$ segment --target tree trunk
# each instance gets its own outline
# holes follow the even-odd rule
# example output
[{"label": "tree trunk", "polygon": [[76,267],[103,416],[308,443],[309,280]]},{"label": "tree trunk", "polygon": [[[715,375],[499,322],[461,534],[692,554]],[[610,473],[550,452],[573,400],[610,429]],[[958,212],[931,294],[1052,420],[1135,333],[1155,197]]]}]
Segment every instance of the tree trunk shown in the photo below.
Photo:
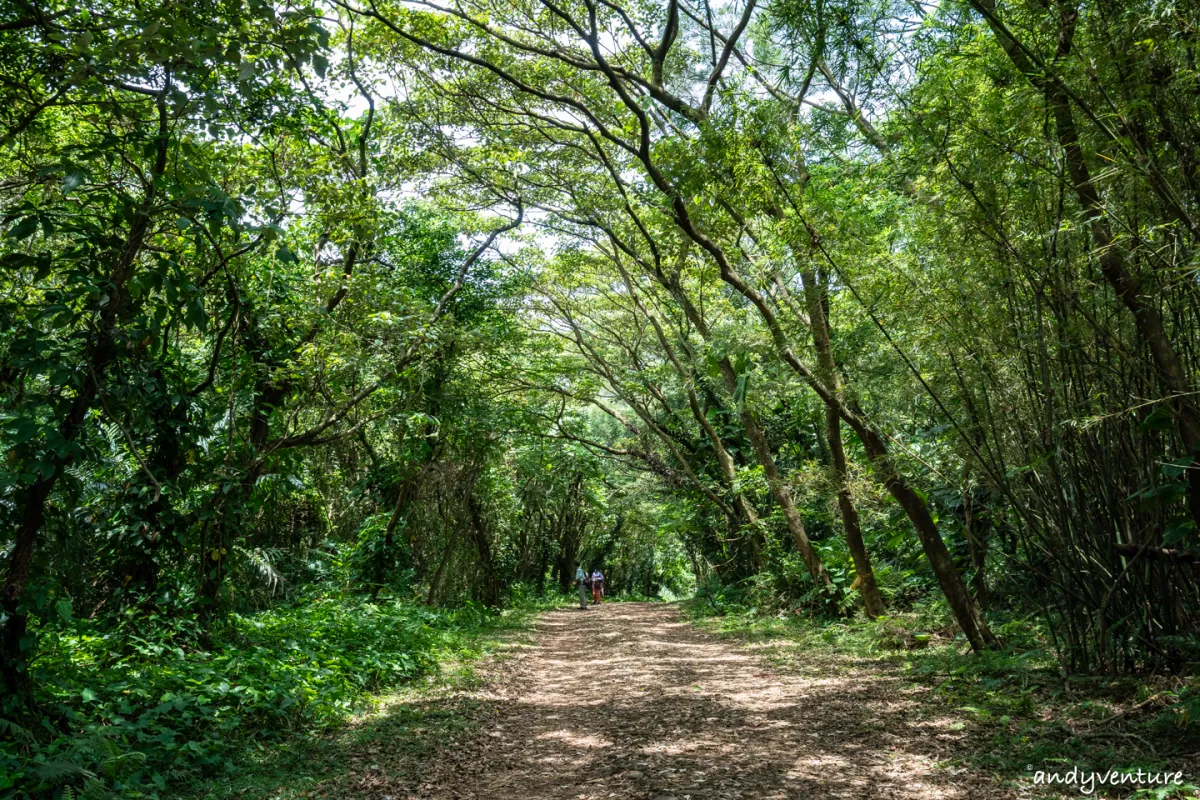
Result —
[{"label": "tree trunk", "polygon": [[372,598],[376,598],[395,567],[395,560],[393,553],[395,546],[395,533],[401,520],[406,519],[409,507],[418,493],[420,476],[424,463],[401,481],[392,513],[385,527],[383,547],[379,551],[371,593]]},{"label": "tree trunk", "polygon": [[501,582],[497,571],[488,531],[488,526],[478,499],[472,491],[467,502],[470,519],[469,531],[479,559],[482,573],[480,588],[480,599],[487,607],[496,607],[500,605],[501,595]]},{"label": "tree trunk", "polygon": [[974,650],[980,651],[999,647],[999,641],[991,631],[965,585],[942,538],[925,502],[899,474],[881,438],[870,428],[863,426],[856,430],[874,467],[888,490],[906,512],[913,524],[935,576],[960,627]]},{"label": "tree trunk", "polygon": [[975,497],[970,487],[964,487],[963,497],[964,503],[964,527],[973,569],[971,587],[975,598],[980,607],[986,609],[990,604],[990,597],[986,577],[986,566],[988,547],[988,531],[991,525],[985,506],[981,513],[976,513]]},{"label": "tree trunk", "polygon": [[425,605],[432,605],[441,584],[443,576],[453,555],[455,549],[457,545],[459,526],[453,525],[451,529],[450,536],[441,559],[431,579]]},{"label": "tree trunk", "polygon": [[544,596],[545,592],[546,574],[549,567],[549,549],[546,545],[546,541],[542,541],[539,560],[539,570],[537,576],[536,589],[536,593],[538,597]]},{"label": "tree trunk", "polygon": [[[127,588],[149,596],[156,592],[158,585],[158,552],[167,541],[178,544],[178,533],[181,527],[176,522],[170,494],[165,490],[172,486],[185,467],[184,455],[180,440],[180,433],[187,425],[188,400],[162,403],[155,413],[155,430],[156,446],[147,466],[162,483],[157,498],[147,505],[140,515],[144,550],[138,550],[128,555],[122,572],[128,576]],[[154,376],[162,395],[168,398],[172,394],[161,369],[154,369]]]},{"label": "tree trunk", "polygon": [[[786,483],[778,468],[772,451],[756,415],[744,403],[738,410],[745,431],[763,468],[769,489],[783,511],[788,529],[816,585],[827,590],[832,590],[833,584],[819,556],[808,537],[803,521],[787,487]],[[718,363],[726,390],[732,396],[736,394],[738,381],[736,374],[727,356]]]},{"label": "tree trunk", "polygon": [[26,657],[24,643],[28,628],[28,619],[20,605],[28,585],[32,559],[39,533],[44,520],[45,503],[57,479],[57,472],[50,478],[41,480],[32,485],[27,494],[25,513],[12,550],[8,559],[8,569],[0,595],[0,607],[6,618],[0,643],[0,656],[3,660],[1,676],[5,694],[21,699],[23,705],[31,704],[30,684],[26,668]]},{"label": "tree trunk", "polygon": [[826,406],[826,437],[829,447],[834,478],[836,483],[839,509],[848,546],[857,573],[859,592],[863,599],[865,613],[868,618],[874,619],[886,613],[886,607],[877,585],[872,566],[863,537],[858,512],[849,486],[846,460],[841,433],[841,420],[835,408]]},{"label": "tree trunk", "polygon": [[[64,443],[74,443],[100,391],[100,381],[117,356],[116,329],[126,305],[128,282],[136,270],[137,260],[150,229],[150,216],[157,194],[157,182],[165,172],[168,158],[169,131],[165,93],[158,97],[158,131],[154,163],[142,202],[135,212],[126,240],[120,249],[108,277],[108,302],[101,308],[96,333],[84,353],[83,364],[87,370],[78,393],[58,427],[58,435]],[[29,702],[29,681],[25,671],[27,646],[23,646],[29,624],[21,605],[28,586],[32,559],[45,518],[45,508],[50,494],[78,449],[72,447],[59,461],[52,474],[31,484],[24,494],[22,514],[3,583],[0,587],[0,609],[6,617],[0,637],[0,673],[5,690]]]},{"label": "tree trunk", "polygon": [[555,562],[556,576],[561,592],[565,594],[571,590],[578,553],[578,549],[582,538],[582,519],[579,512],[579,492],[582,486],[583,478],[581,473],[576,476],[569,489],[558,514],[559,540],[559,548]]},{"label": "tree trunk", "polygon": [[770,491],[783,510],[788,529],[798,550],[802,556],[810,574],[817,586],[827,591],[833,591],[833,584],[819,556],[808,537],[804,524],[784,479],[779,471],[770,447],[756,417],[750,409],[742,408],[741,415],[743,424],[765,474]]},{"label": "tree trunk", "polygon": [[[872,619],[884,614],[886,609],[875,579],[872,566],[862,533],[858,515],[849,483],[848,466],[843,443],[840,417],[835,406],[826,403],[825,436],[830,453],[830,460],[845,537],[854,563],[866,615]],[[818,283],[814,272],[809,268],[802,272],[803,284],[810,325],[822,379],[832,392],[840,396],[842,392],[841,377],[832,351],[831,326],[828,314],[825,286]]]}]

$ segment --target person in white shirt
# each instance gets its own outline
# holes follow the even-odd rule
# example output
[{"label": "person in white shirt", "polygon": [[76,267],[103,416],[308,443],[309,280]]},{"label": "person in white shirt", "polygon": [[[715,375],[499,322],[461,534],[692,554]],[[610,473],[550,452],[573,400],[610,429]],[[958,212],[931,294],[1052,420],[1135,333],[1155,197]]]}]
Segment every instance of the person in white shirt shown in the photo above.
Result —
[{"label": "person in white shirt", "polygon": [[593,604],[599,604],[603,597],[603,586],[605,578],[598,566],[593,572],[591,576]]},{"label": "person in white shirt", "polygon": [[577,565],[575,579],[579,594],[580,608],[587,611],[588,578],[587,573],[583,570],[582,565]]}]

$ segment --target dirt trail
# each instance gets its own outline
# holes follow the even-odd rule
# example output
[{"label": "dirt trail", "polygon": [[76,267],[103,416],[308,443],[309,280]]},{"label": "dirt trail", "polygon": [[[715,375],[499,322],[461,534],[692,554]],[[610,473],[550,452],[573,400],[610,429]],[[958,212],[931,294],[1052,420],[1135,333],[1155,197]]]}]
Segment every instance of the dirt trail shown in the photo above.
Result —
[{"label": "dirt trail", "polygon": [[920,700],[895,677],[870,671],[824,675],[818,664],[791,675],[778,674],[750,649],[710,637],[680,619],[677,611],[668,605],[625,603],[547,613],[539,622],[536,647],[505,668],[515,674],[486,699],[492,709],[478,734],[427,763],[410,796],[422,798],[470,798],[686,800],[692,798],[993,798],[1008,796],[985,777],[933,766],[951,755],[960,736],[948,730],[946,719],[912,716]]}]

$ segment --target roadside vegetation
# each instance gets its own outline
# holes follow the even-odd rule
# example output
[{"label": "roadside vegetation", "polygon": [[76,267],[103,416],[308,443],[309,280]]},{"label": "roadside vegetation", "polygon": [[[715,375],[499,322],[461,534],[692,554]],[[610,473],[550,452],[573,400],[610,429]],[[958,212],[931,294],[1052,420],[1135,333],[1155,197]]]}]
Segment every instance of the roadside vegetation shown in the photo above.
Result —
[{"label": "roadside vegetation", "polygon": [[81,796],[166,797],[205,778],[221,783],[245,772],[257,756],[334,741],[350,720],[367,714],[402,687],[435,687],[469,678],[471,663],[494,645],[499,634],[524,628],[539,606],[529,601],[499,612],[468,603],[449,609],[432,609],[411,601],[314,594],[265,611],[231,614],[202,648],[194,631],[165,621],[156,627],[141,619],[137,635],[118,629],[105,632],[85,620],[70,621],[48,635],[33,677],[49,687],[45,702],[61,716],[68,734],[10,727],[0,766],[8,785],[36,795],[78,785]]},{"label": "roadside vegetation", "polygon": [[948,769],[964,767],[994,776],[1014,790],[1037,792],[1031,781],[1037,769],[1065,772],[1073,767],[1085,772],[1185,771],[1186,780],[1175,786],[1124,792],[1124,796],[1189,798],[1200,796],[1193,765],[1200,763],[1200,735],[1194,722],[1200,711],[1200,691],[1194,681],[1174,675],[1103,677],[1070,674],[1058,663],[1049,633],[1033,616],[997,615],[996,627],[1005,640],[1005,648],[982,655],[971,654],[961,636],[945,626],[945,610],[931,603],[871,621],[829,622],[787,610],[750,607],[744,592],[715,590],[712,603],[700,596],[684,605],[689,618],[702,629],[749,647],[778,669],[819,679],[861,671],[896,679],[896,692],[918,690],[908,712],[920,718],[949,719],[946,730],[967,732],[967,742],[941,765]]}]

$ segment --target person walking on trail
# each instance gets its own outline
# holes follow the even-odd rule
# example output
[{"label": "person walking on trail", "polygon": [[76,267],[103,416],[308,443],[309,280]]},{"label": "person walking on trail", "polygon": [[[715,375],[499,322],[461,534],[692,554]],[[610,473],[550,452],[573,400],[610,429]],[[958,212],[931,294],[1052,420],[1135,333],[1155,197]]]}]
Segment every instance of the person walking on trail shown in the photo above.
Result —
[{"label": "person walking on trail", "polygon": [[591,575],[591,579],[593,600],[593,604],[599,604],[603,597],[603,586],[605,578],[599,567],[596,567]]},{"label": "person walking on trail", "polygon": [[575,579],[578,590],[581,610],[587,610],[588,606],[587,601],[589,582],[587,573],[583,570],[582,565],[577,565]]}]

